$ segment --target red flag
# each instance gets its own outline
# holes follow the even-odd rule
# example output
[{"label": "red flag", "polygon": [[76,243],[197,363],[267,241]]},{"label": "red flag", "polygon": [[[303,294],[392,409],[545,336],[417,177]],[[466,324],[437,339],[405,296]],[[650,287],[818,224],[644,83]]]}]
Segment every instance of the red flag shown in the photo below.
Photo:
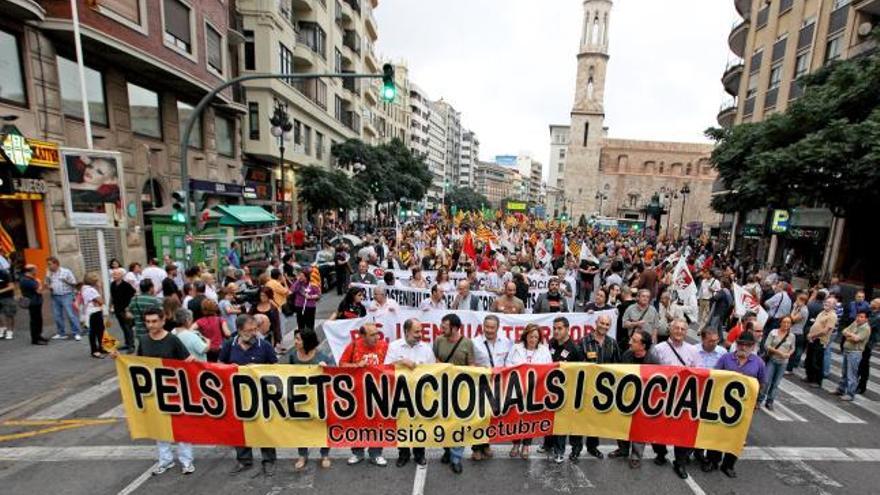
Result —
[{"label": "red flag", "polygon": [[476,262],[476,252],[473,239],[470,231],[468,230],[465,234],[463,240],[462,251],[470,258]]}]

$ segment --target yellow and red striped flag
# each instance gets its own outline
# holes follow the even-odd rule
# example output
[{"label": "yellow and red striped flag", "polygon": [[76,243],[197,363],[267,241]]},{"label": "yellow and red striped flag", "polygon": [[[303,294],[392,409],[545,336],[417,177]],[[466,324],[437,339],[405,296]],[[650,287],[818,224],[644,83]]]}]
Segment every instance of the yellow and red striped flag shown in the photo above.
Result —
[{"label": "yellow and red striped flag", "polygon": [[477,229],[477,239],[483,242],[497,242],[498,238],[496,234],[490,229],[484,225],[480,225]]},{"label": "yellow and red striped flag", "polygon": [[9,234],[0,223],[0,254],[8,255],[15,252],[15,245],[13,240]]}]

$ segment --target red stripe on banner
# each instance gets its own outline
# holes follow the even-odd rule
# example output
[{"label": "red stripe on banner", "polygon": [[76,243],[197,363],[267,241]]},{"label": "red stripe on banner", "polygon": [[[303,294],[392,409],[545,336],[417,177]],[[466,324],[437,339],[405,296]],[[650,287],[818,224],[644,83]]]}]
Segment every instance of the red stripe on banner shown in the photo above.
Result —
[{"label": "red stripe on banner", "polygon": [[[374,413],[375,418],[367,417],[366,396],[364,384],[364,376],[368,374],[373,377],[373,382],[382,387],[382,375],[386,377],[389,391],[393,389],[396,379],[395,368],[392,364],[380,367],[360,368],[324,368],[324,373],[332,377],[343,375],[350,375],[353,380],[353,392],[356,411],[353,416],[346,418],[340,417],[333,407],[329,407],[326,421],[329,447],[351,446],[358,447],[391,447],[396,445],[396,435],[388,436],[388,432],[397,432],[397,423],[395,419],[382,419],[379,410]],[[331,386],[326,392],[326,404],[334,404],[337,398],[336,393]],[[387,397],[392,397],[391,393],[383,393]]]},{"label": "red stripe on banner", "polygon": [[200,372],[206,367],[222,380],[218,387],[224,398],[226,409],[220,419],[206,414],[197,415],[193,414],[172,416],[172,429],[176,441],[201,444],[247,445],[243,423],[234,416],[231,377],[237,370],[237,365],[229,365],[210,363],[186,363],[174,360],[162,359],[163,367],[186,370],[186,388],[181,388],[178,379],[169,379],[165,382],[177,388],[180,394],[169,398],[168,402],[181,404],[184,399],[182,391],[186,389],[186,402],[195,410],[202,406],[203,395],[200,391],[199,382]]},{"label": "red stripe on banner", "polygon": [[[649,417],[640,408],[633,414],[630,429],[630,440],[636,442],[647,442],[685,447],[692,447],[696,440],[699,428],[699,418],[692,415],[689,408],[683,408],[680,417],[676,418],[667,417],[662,411],[659,416]],[[687,403],[681,401],[688,377],[695,377],[697,386],[691,400],[696,401],[697,411],[700,406],[701,392],[710,374],[710,370],[669,366],[658,366],[644,365],[639,368],[643,386],[648,384],[650,377],[658,374],[667,377],[671,381],[673,376],[678,376],[678,384],[674,394],[666,393],[658,387],[652,389],[650,405],[654,406],[662,403],[666,405],[671,398],[674,404],[680,404]]]},{"label": "red stripe on banner", "polygon": [[[495,427],[498,433],[492,439],[491,443],[500,443],[527,438],[540,437],[552,434],[555,413],[551,411],[527,414],[514,407],[505,414],[494,417],[490,420],[490,425]],[[550,371],[559,367],[558,363],[542,365],[534,365],[530,368],[535,371],[534,380],[530,380],[527,373],[523,373],[527,367],[523,365],[512,368],[497,368],[493,370],[493,377],[499,373],[502,377],[502,391],[511,390],[511,380],[518,380],[523,399],[538,403],[542,403],[547,394],[545,383],[545,377]],[[529,382],[534,382],[533,387],[528,386]],[[512,394],[503,393],[502,396],[508,396]],[[514,370],[520,370],[520,373],[513,373]],[[541,426],[546,427],[541,430]],[[515,431],[510,431],[511,427]],[[533,399],[525,399],[529,397]]]}]

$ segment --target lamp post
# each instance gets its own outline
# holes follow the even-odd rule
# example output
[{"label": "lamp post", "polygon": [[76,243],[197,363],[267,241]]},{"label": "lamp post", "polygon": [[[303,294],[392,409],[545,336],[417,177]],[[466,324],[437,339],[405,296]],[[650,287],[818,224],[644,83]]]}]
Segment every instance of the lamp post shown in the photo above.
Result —
[{"label": "lamp post", "polygon": [[673,201],[678,199],[678,193],[670,188],[663,186],[661,189],[668,210],[667,213],[667,219],[665,232],[667,237],[672,237],[669,235],[670,229],[670,223],[672,211],[672,207]]},{"label": "lamp post", "polygon": [[688,184],[685,184],[679,192],[682,197],[682,209],[680,218],[679,231],[678,235],[679,239],[682,237],[683,221],[685,208],[687,197],[691,191]]},{"label": "lamp post", "polygon": [[[289,142],[291,138],[292,123],[290,121],[289,115],[282,104],[278,103],[275,108],[273,114],[270,118],[271,130],[271,134],[278,139],[280,155],[279,167],[281,175],[281,213],[282,225],[285,222],[287,213],[286,203],[285,170],[284,158],[285,148],[285,142]],[[277,200],[277,194],[275,199]]]},{"label": "lamp post", "polygon": [[608,197],[606,193],[600,191],[596,191],[595,199],[599,201],[599,216],[603,216],[603,205],[604,201],[608,199]]}]

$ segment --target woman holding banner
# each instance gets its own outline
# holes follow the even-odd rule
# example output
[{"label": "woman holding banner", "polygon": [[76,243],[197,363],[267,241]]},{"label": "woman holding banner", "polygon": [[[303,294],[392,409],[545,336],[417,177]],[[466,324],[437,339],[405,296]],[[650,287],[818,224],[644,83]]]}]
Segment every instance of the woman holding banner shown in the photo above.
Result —
[{"label": "woman holding banner", "polygon": [[[505,366],[517,366],[523,364],[547,364],[552,363],[552,357],[547,346],[543,342],[540,328],[537,324],[531,323],[526,326],[520,337],[519,341],[513,347],[508,355]],[[513,446],[509,454],[511,458],[520,457],[526,460],[529,458],[529,450],[532,443],[532,438],[513,441]]]},{"label": "woman holding banner", "polygon": [[363,303],[365,292],[362,288],[353,287],[349,288],[345,296],[338,306],[337,311],[327,320],[338,320],[355,319],[363,317],[367,315],[367,310]]},{"label": "woman holding banner", "polygon": [[[289,363],[293,365],[307,365],[334,366],[335,362],[332,357],[319,350],[319,343],[317,335],[313,329],[309,328],[300,328],[295,332],[293,345],[294,349],[289,356]],[[303,470],[307,463],[310,449],[301,447],[297,449],[299,457],[294,464],[294,470],[299,471]],[[320,449],[320,455],[321,457],[320,466],[325,469],[330,468],[331,464],[329,456],[329,448],[324,447]]]}]

